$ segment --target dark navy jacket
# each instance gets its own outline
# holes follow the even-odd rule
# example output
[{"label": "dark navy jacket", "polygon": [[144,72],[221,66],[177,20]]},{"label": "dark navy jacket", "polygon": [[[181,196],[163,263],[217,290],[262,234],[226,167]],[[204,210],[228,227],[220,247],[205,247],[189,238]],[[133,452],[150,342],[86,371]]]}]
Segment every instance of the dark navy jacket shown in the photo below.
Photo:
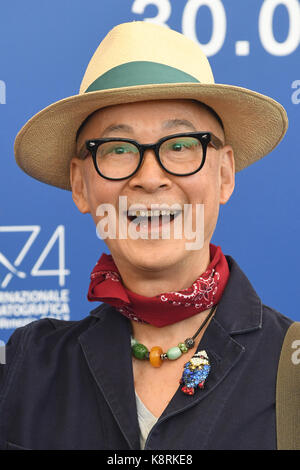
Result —
[{"label": "dark navy jacket", "polygon": [[[130,341],[131,326],[128,320],[111,307],[103,304],[81,321],[63,321],[46,318],[17,329],[10,338],[6,351],[7,363],[1,366],[0,385],[0,449],[103,449],[108,450],[139,449],[139,431],[134,390]],[[279,357],[284,337],[291,320],[263,304],[245,275],[233,259],[227,255],[230,271],[230,278],[216,312],[199,345],[199,349],[206,349],[211,360],[212,368],[203,390],[196,391],[194,396],[185,395],[179,388],[148,436],[145,449],[187,450],[196,449],[276,449],[275,385]]]}]

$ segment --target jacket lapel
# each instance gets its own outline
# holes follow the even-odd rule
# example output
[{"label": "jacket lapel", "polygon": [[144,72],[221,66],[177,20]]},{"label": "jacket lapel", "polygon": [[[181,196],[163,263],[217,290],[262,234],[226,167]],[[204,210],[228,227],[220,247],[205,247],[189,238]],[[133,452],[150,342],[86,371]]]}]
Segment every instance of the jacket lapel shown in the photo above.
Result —
[{"label": "jacket lapel", "polygon": [[206,350],[211,364],[211,369],[204,386],[202,390],[196,389],[194,395],[190,396],[185,394],[181,391],[181,386],[178,387],[178,390],[160,418],[160,420],[183,411],[197,404],[210,394],[211,391],[215,389],[229,373],[241,358],[244,352],[243,346],[229,336],[219,323],[213,318],[203,336],[196,351]]},{"label": "jacket lapel", "polygon": [[138,423],[135,397],[132,364],[130,341],[130,322],[113,308],[104,304],[91,313],[99,318],[99,321],[92,327],[79,336],[79,340],[89,367],[93,376],[113,415],[131,449],[139,449],[139,427]]}]

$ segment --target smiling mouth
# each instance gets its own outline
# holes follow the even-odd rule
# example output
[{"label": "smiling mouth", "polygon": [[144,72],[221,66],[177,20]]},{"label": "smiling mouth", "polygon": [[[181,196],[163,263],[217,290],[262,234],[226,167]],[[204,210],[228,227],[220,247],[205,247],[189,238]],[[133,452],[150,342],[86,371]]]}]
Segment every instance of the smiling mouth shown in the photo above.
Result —
[{"label": "smiling mouth", "polygon": [[181,212],[181,210],[173,210],[163,209],[161,210],[157,209],[152,210],[129,210],[127,213],[127,217],[129,221],[134,223],[139,224],[139,223],[144,224],[153,222],[159,225],[166,223],[172,222]]}]

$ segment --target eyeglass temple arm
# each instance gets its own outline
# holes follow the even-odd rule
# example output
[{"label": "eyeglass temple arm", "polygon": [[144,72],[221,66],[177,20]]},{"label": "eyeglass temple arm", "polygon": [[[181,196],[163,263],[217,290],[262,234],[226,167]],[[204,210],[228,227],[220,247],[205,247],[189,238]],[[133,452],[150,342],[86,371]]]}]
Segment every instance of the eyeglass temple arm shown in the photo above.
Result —
[{"label": "eyeglass temple arm", "polygon": [[86,147],[86,143],[82,145],[78,153],[78,158],[84,160],[90,153],[90,152]]},{"label": "eyeglass temple arm", "polygon": [[214,148],[218,150],[219,149],[223,147],[224,147],[225,143],[224,145],[223,142],[213,134],[211,132],[210,134],[210,143]]}]

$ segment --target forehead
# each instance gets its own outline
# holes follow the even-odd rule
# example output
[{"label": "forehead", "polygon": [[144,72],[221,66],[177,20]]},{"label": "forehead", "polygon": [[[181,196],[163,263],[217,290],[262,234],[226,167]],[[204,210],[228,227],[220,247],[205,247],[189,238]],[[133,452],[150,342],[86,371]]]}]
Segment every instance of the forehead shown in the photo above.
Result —
[{"label": "forehead", "polygon": [[84,139],[100,137],[109,130],[126,129],[126,126],[134,132],[140,132],[144,129],[155,128],[165,130],[166,135],[169,129],[181,128],[186,127],[185,132],[187,132],[190,123],[190,132],[193,126],[197,130],[212,131],[222,138],[223,132],[221,125],[213,111],[201,103],[193,100],[157,100],[153,101],[147,101],[117,105],[106,107],[96,111],[86,119],[79,129],[76,141],[80,144]]}]

